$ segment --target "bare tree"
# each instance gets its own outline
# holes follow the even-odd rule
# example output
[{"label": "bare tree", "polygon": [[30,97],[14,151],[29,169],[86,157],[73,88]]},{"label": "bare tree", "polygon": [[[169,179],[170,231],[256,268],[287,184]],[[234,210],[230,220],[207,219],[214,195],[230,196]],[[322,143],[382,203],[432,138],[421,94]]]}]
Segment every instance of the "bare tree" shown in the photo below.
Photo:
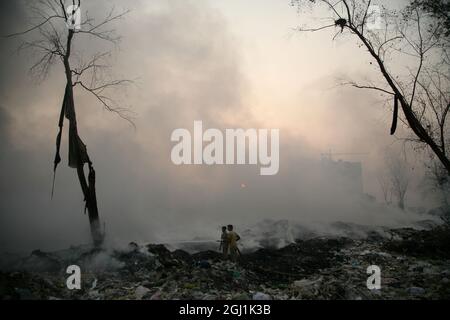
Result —
[{"label": "bare tree", "polygon": [[437,36],[441,37],[448,42],[450,35],[450,2],[447,0],[412,0],[410,8],[419,8],[425,12],[429,13],[433,18],[440,21],[441,26],[437,33]]},{"label": "bare tree", "polygon": [[444,222],[448,225],[450,225],[450,178],[446,173],[444,168],[437,162],[431,159],[428,165],[429,169],[425,177],[426,186],[433,194],[437,199],[440,206],[436,209]]},{"label": "bare tree", "polygon": [[[449,138],[448,114],[450,109],[450,61],[448,53],[448,33],[441,31],[445,26],[442,19],[436,19],[435,16],[421,6],[412,4],[399,12],[382,8],[378,12],[373,9],[372,0],[292,0],[292,3],[302,9],[307,5],[324,7],[330,14],[330,23],[312,27],[299,27],[299,31],[316,31],[334,28],[339,28],[334,38],[342,34],[352,34],[358,41],[360,47],[364,47],[373,59],[380,73],[382,81],[361,83],[350,81],[344,83],[362,89],[376,90],[393,102],[393,117],[390,134],[395,134],[398,120],[411,129],[412,134],[407,140],[429,148],[442,164],[449,176],[450,174],[450,161],[447,149]],[[379,12],[382,19],[381,27],[369,28],[368,22],[375,19]]]},{"label": "bare tree", "polygon": [[[107,59],[109,52],[98,53],[87,61],[78,56],[76,68],[72,65],[73,49],[75,38],[84,36],[114,44],[120,41],[114,30],[109,27],[111,23],[122,18],[127,12],[116,13],[114,7],[103,20],[97,21],[89,16],[86,11],[82,20],[78,21],[81,7],[81,0],[70,0],[67,7],[63,0],[38,0],[30,2],[30,9],[34,23],[27,30],[8,35],[7,37],[21,37],[23,41],[19,49],[33,49],[38,58],[30,69],[30,73],[44,80],[51,67],[57,62],[61,62],[65,72],[65,91],[58,124],[59,128],[56,143],[56,153],[54,161],[54,172],[61,160],[60,153],[61,137],[65,117],[69,122],[69,166],[76,169],[80,185],[84,196],[85,208],[88,213],[92,238],[95,245],[100,245],[103,241],[103,234],[101,230],[95,185],[96,179],[93,163],[88,155],[86,146],[79,136],[74,97],[74,89],[78,87],[88,92],[106,109],[131,122],[129,109],[118,106],[116,101],[110,97],[107,91],[126,84],[130,80],[111,80],[107,74],[108,66]],[[87,177],[84,169],[85,164],[89,165]]]},{"label": "bare tree", "polygon": [[378,182],[383,195],[383,199],[385,203],[385,204],[390,205],[392,202],[392,187],[391,180],[388,175],[384,173],[380,173],[378,177]]},{"label": "bare tree", "polygon": [[396,197],[398,206],[401,210],[405,210],[405,199],[407,191],[409,186],[410,174],[409,168],[406,161],[398,157],[392,155],[387,159],[389,178],[390,176],[390,182],[392,193]]}]

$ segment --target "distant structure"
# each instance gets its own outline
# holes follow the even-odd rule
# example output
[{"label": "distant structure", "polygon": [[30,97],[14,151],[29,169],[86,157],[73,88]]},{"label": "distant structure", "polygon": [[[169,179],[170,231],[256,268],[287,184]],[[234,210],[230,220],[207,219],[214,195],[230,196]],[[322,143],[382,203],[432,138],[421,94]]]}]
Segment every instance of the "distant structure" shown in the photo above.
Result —
[{"label": "distant structure", "polygon": [[332,156],[345,155],[365,155],[368,153],[333,153],[325,153],[321,155],[321,164],[324,176],[327,181],[331,181],[335,187],[345,194],[359,195],[363,194],[362,165],[361,162],[353,162],[341,160],[334,160]]}]

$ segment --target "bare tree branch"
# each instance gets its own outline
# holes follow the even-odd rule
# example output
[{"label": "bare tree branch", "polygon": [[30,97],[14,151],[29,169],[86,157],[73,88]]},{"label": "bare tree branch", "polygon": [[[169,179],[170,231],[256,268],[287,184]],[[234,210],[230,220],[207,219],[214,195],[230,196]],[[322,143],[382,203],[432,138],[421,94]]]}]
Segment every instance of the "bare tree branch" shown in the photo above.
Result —
[{"label": "bare tree branch", "polygon": [[[401,11],[390,11],[385,8],[382,16],[385,20],[384,29],[376,30],[366,30],[366,26],[371,0],[354,1],[350,0],[341,0],[333,3],[329,0],[294,0],[299,6],[304,3],[322,5],[336,16],[335,25],[355,36],[367,50],[376,63],[388,89],[378,86],[351,82],[345,83],[357,88],[375,90],[385,94],[394,95],[395,101],[399,102],[403,115],[399,118],[412,132],[420,143],[428,146],[433,154],[439,159],[450,176],[450,160],[446,152],[446,146],[449,139],[449,127],[446,120],[449,112],[450,98],[450,56],[448,52],[448,41],[439,36],[443,20],[433,20],[417,7],[410,11],[409,7]],[[427,72],[428,67],[441,63],[437,69],[445,68],[444,76]],[[330,28],[331,24],[312,28],[303,28],[298,31],[316,31]],[[398,72],[399,65],[409,71],[409,75],[405,76]],[[410,57],[413,57],[417,65],[411,69]],[[396,64],[392,62],[393,68],[389,68],[393,59],[398,59]],[[338,14],[341,10],[345,14]],[[440,63],[437,58],[442,57]]]},{"label": "bare tree branch", "polygon": [[[103,241],[103,235],[100,228],[100,224],[95,187],[96,177],[92,162],[88,155],[86,146],[79,136],[75,109],[74,92],[74,87],[78,84],[85,90],[94,96],[106,110],[114,113],[134,126],[129,109],[118,106],[112,97],[107,94],[106,90],[130,84],[131,80],[117,80],[106,77],[104,71],[110,68],[106,60],[108,52],[94,55],[87,63],[80,62],[79,67],[72,68],[72,49],[74,37],[82,34],[86,34],[98,39],[106,40],[115,43],[120,39],[115,33],[115,29],[103,29],[111,23],[123,17],[128,11],[116,15],[113,8],[104,20],[97,23],[92,18],[88,17],[83,21],[88,28],[84,31],[77,30],[73,21],[68,21],[69,17],[73,19],[74,10],[80,10],[81,0],[72,0],[72,15],[68,14],[62,0],[37,0],[31,5],[31,10],[41,21],[25,31],[12,34],[7,37],[20,37],[25,39],[19,49],[32,49],[37,51],[40,55],[31,67],[29,72],[38,74],[42,77],[46,76],[51,66],[59,59],[64,67],[66,84],[63,102],[58,125],[59,129],[56,141],[56,153],[54,163],[54,175],[61,159],[60,152],[61,137],[65,117],[69,122],[69,166],[76,169],[80,185],[84,196],[85,208],[88,212],[92,238],[95,245],[100,245]],[[39,31],[39,39],[28,40],[26,37],[34,31]],[[91,74],[91,85],[87,86],[83,82],[82,77]],[[58,18],[65,22],[62,26],[57,26],[52,23]],[[87,163],[89,171],[87,177],[84,169]]]}]

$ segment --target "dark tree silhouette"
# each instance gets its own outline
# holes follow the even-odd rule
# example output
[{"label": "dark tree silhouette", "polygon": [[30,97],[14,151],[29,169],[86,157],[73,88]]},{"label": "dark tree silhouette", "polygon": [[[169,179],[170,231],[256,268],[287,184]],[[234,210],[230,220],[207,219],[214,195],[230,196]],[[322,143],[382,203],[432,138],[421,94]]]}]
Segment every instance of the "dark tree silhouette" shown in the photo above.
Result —
[{"label": "dark tree silhouette", "polygon": [[450,2],[447,0],[413,0],[410,6],[411,9],[419,8],[425,12],[431,14],[433,18],[439,21],[440,25],[440,29],[437,31],[436,36],[450,38]]},{"label": "dark tree silhouette", "polygon": [[410,171],[407,164],[406,160],[399,157],[395,155],[390,155],[387,159],[388,172],[389,174],[391,185],[391,189],[394,196],[396,197],[398,206],[401,210],[405,210],[405,200],[406,194],[408,190],[410,177]]},{"label": "dark tree silhouette", "polygon": [[[450,59],[448,53],[448,39],[445,29],[448,25],[448,10],[446,18],[438,18],[424,5],[426,1],[415,0],[401,11],[393,11],[382,7],[378,18],[382,18],[382,25],[376,28],[368,28],[368,22],[376,19],[371,0],[292,0],[292,4],[302,10],[306,7],[323,6],[330,14],[330,23],[313,27],[309,26],[298,28],[299,31],[316,31],[338,27],[335,38],[343,33],[353,35],[358,41],[360,47],[364,47],[373,59],[383,80],[378,83],[358,83],[350,81],[344,83],[357,88],[375,90],[386,96],[393,105],[393,117],[390,134],[395,134],[398,120],[411,129],[412,136],[406,139],[420,146],[427,146],[433,155],[439,160],[446,172],[450,176],[450,160],[447,149],[450,128],[447,120],[450,109]],[[443,1],[434,0],[435,4]],[[400,72],[399,67],[405,69]]]},{"label": "dark tree silhouette", "polygon": [[[104,236],[101,230],[99,213],[95,187],[96,177],[93,163],[88,155],[86,146],[79,136],[74,97],[74,88],[79,87],[85,90],[98,100],[104,108],[131,122],[129,109],[121,107],[108,95],[107,91],[118,86],[126,85],[130,80],[110,80],[105,73],[108,68],[107,59],[109,52],[95,54],[89,61],[85,62],[80,57],[77,68],[72,66],[71,60],[75,36],[86,36],[114,44],[118,42],[120,38],[116,36],[114,29],[107,29],[111,23],[122,18],[127,12],[115,13],[114,7],[103,20],[97,21],[85,14],[83,18],[77,15],[81,6],[81,0],[76,0],[69,1],[68,6],[61,0],[37,0],[30,3],[30,10],[38,21],[23,31],[8,35],[7,37],[24,37],[20,49],[33,49],[39,58],[30,68],[31,73],[41,78],[46,77],[51,67],[58,61],[62,63],[65,73],[65,91],[58,124],[59,130],[56,141],[56,153],[54,161],[54,172],[61,160],[60,153],[61,137],[65,117],[69,123],[69,166],[76,169],[85,202],[85,209],[88,213],[92,238],[95,245],[98,246],[102,244]],[[84,168],[87,163],[88,170],[87,177]]]}]

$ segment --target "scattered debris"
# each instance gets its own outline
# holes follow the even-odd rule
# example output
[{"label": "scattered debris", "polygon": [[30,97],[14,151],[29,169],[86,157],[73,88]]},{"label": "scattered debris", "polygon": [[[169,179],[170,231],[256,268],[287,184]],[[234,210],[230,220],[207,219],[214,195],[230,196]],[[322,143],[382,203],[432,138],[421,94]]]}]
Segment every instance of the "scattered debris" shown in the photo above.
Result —
[{"label": "scattered debris", "polygon": [[136,299],[140,300],[151,290],[143,286],[138,286],[135,291],[135,295]]},{"label": "scattered debris", "polygon": [[270,295],[260,292],[256,292],[253,296],[253,300],[272,300]]},{"label": "scattered debris", "polygon": [[[369,235],[365,238],[352,239],[347,237],[322,237],[298,240],[281,248],[269,247],[245,253],[237,263],[223,259],[221,253],[213,251],[204,251],[191,254],[182,250],[169,251],[164,245],[142,245],[131,243],[126,250],[105,250],[88,247],[76,247],[53,253],[36,250],[29,256],[15,260],[11,267],[0,272],[0,298],[5,299],[147,299],[155,300],[182,299],[214,300],[218,299],[255,300],[292,299],[450,299],[450,267],[448,239],[449,235],[448,229],[439,227],[432,230],[397,229],[389,231],[391,236]],[[82,271],[81,290],[67,290],[65,268],[73,263],[79,265]],[[381,270],[381,290],[369,290],[366,285],[369,265],[378,265]]]}]

